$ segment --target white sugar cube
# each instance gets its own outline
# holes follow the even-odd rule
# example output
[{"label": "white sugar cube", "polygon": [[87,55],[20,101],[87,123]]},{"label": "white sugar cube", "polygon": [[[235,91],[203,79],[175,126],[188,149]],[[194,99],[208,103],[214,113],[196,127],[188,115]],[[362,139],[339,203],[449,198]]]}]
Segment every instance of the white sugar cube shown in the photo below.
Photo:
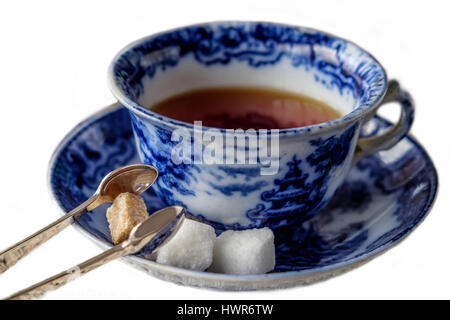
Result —
[{"label": "white sugar cube", "polygon": [[275,265],[275,255],[274,236],[272,231],[268,228],[252,229],[241,231],[233,231],[231,230],[223,232],[216,240],[214,247],[213,263],[208,271],[219,273],[236,274],[259,274],[268,272],[274,269]]},{"label": "white sugar cube", "polygon": [[185,219],[173,238],[157,250],[157,256],[156,261],[159,263],[194,270],[203,271],[211,265],[213,257],[213,248],[216,237],[214,229],[209,225],[189,219]]}]

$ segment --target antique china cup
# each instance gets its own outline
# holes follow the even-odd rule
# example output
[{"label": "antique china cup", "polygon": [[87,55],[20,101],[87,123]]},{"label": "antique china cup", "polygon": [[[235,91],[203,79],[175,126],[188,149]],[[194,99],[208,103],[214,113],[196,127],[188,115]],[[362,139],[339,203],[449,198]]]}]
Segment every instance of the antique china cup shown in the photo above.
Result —
[{"label": "antique china cup", "polygon": [[[226,229],[242,229],[267,226],[275,230],[281,226],[302,222],[311,217],[327,204],[344,180],[353,162],[366,155],[392,147],[409,132],[414,116],[413,101],[408,93],[401,89],[396,81],[389,82],[382,66],[370,54],[351,42],[320,31],[307,28],[262,22],[215,22],[179,28],[147,37],[130,44],[117,55],[110,66],[109,80],[112,91],[121,104],[129,110],[138,151],[142,162],[156,166],[159,171],[159,177],[153,188],[159,198],[169,205],[182,204],[192,215],[208,220],[218,231]],[[257,163],[209,163],[198,161],[174,161],[174,150],[181,141],[173,137],[176,130],[189,134],[189,142],[195,144],[196,130],[192,124],[167,118],[145,108],[173,95],[199,88],[228,86],[260,87],[285,90],[309,96],[324,102],[341,112],[342,118],[320,124],[265,133],[276,145],[252,145],[249,141],[255,137],[260,138],[264,133],[257,131],[232,133],[248,142],[245,147],[233,146],[237,158],[257,159]],[[395,126],[378,136],[367,138],[359,137],[361,127],[374,116],[379,106],[387,102],[398,102],[401,107],[401,117]],[[265,175],[262,170],[271,165],[260,156],[266,147],[272,156],[276,146],[278,152],[276,169]],[[226,134],[227,130],[217,129],[212,132]],[[203,141],[199,150],[205,150],[207,142]]]}]

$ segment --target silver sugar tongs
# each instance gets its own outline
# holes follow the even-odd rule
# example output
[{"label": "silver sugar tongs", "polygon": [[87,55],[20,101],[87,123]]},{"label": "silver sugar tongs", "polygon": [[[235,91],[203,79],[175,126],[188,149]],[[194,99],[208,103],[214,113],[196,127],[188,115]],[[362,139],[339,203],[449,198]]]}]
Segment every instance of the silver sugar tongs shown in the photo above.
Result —
[{"label": "silver sugar tongs", "polygon": [[47,292],[61,287],[70,281],[82,275],[115,259],[137,252],[151,242],[152,244],[145,254],[149,254],[171,238],[179,228],[185,216],[185,211],[183,207],[179,206],[174,206],[162,209],[152,214],[145,220],[133,228],[128,239],[123,242],[100,254],[76,266],[9,296],[6,300],[25,300],[37,298],[43,295]]},{"label": "silver sugar tongs", "polygon": [[[135,164],[122,167],[111,172],[104,177],[95,193],[86,201],[59,219],[37,232],[0,253],[0,275],[35,248],[55,235],[88,212],[104,203],[113,201],[120,193],[127,192],[140,194],[149,188],[154,182],[158,175],[157,169],[151,166],[142,164]],[[39,295],[42,290],[49,287],[56,288],[64,284],[74,276],[74,270],[78,270],[82,274],[116,258],[138,251],[157,235],[158,231],[170,224],[177,217],[181,217],[172,232],[177,230],[179,223],[184,218],[184,209],[178,206],[174,206],[159,211],[153,214],[147,219],[135,227],[128,240],[93,258],[69,270],[35,285],[8,298],[9,299],[31,298]]]},{"label": "silver sugar tongs", "polygon": [[139,194],[148,189],[154,182],[158,175],[157,169],[152,166],[140,164],[121,167],[111,172],[103,178],[96,191],[90,198],[69,212],[59,219],[0,253],[0,274],[6,271],[18,261],[38,246],[48,240],[88,212],[94,209],[104,203],[113,201],[121,192],[129,192]]}]

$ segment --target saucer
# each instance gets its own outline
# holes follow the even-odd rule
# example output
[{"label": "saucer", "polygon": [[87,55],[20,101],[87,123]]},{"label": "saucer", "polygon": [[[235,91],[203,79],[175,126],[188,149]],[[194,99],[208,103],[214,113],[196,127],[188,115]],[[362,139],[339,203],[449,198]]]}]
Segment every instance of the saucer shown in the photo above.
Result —
[{"label": "saucer", "polygon": [[[423,147],[409,135],[393,148],[362,159],[352,168],[344,183],[329,204],[310,220],[297,227],[285,227],[282,233],[282,239],[277,239],[276,256],[276,267],[271,273],[256,275],[232,275],[193,271],[159,264],[136,255],[125,257],[126,262],[156,277],[179,284],[228,290],[253,290],[277,288],[306,284],[326,279],[357,267],[391,248],[412,232],[423,220],[430,210],[436,195],[438,182],[436,169]],[[79,124],[64,138],[55,151],[50,162],[48,177],[51,194],[64,215],[93,194],[102,178],[109,172],[121,166],[139,162],[128,111],[122,106],[114,105],[97,113]],[[112,245],[105,213],[109,205],[105,204],[85,215],[73,225],[105,250]],[[380,117],[375,117],[365,125],[363,135],[368,136],[384,131],[392,124]],[[153,212],[165,206],[151,190],[143,194],[149,212]]]}]

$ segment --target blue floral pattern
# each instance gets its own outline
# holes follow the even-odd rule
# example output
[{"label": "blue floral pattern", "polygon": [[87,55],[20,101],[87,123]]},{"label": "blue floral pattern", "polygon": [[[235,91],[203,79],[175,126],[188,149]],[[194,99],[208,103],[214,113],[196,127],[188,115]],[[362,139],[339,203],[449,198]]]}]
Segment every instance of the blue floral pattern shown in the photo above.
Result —
[{"label": "blue floral pattern", "polygon": [[[437,181],[436,171],[430,159],[418,143],[410,137],[401,141],[402,147],[387,152],[391,157],[376,155],[364,158],[352,168],[345,181],[328,205],[308,221],[297,221],[293,224],[281,224],[276,233],[276,266],[275,273],[289,271],[313,270],[317,268],[350,262],[359,261],[396,243],[407,235],[425,218],[436,195]],[[122,108],[105,113],[87,121],[81,125],[65,139],[58,149],[51,164],[50,171],[51,192],[63,210],[67,212],[89,197],[95,190],[97,185],[106,173],[118,167],[139,161],[127,110]],[[102,206],[78,220],[79,226],[102,242],[111,243],[108,227],[105,215],[106,206]],[[165,205],[151,190],[143,194],[150,213],[158,210]],[[391,124],[376,117],[369,123],[373,133],[381,130]],[[300,164],[298,159],[291,159],[291,170],[296,170]],[[326,168],[326,164],[315,166],[319,170]],[[311,157],[310,161],[316,162],[321,157]],[[159,169],[164,171],[163,164],[159,162]],[[345,135],[333,138],[345,140]],[[380,212],[380,202],[385,204]]]},{"label": "blue floral pattern", "polygon": [[261,195],[261,200],[271,205],[262,204],[258,204],[255,209],[252,209],[247,212],[247,216],[254,222],[250,227],[256,227],[267,226],[274,230],[281,224],[285,223],[283,220],[287,217],[293,216],[297,223],[305,221],[323,207],[324,197],[327,190],[327,183],[330,178],[330,174],[335,168],[343,163],[346,159],[356,130],[356,126],[352,126],[341,135],[328,137],[324,142],[322,138],[315,139],[310,141],[311,146],[318,147],[305,159],[318,175],[311,181],[307,183],[308,175],[301,170],[301,161],[294,155],[292,160],[286,164],[290,167],[284,178],[275,180],[276,189],[264,191]]},{"label": "blue floral pattern", "polygon": [[[331,88],[338,88],[342,95],[346,90],[355,97],[359,97],[363,104],[370,105],[384,89],[384,83],[383,72],[378,64],[374,64],[371,57],[361,50],[345,41],[324,33],[304,28],[266,23],[243,23],[236,22],[201,25],[183,28],[155,36],[127,50],[115,63],[112,71],[117,85],[125,92],[129,99],[136,101],[144,93],[143,82],[144,77],[153,78],[157,72],[163,72],[169,68],[173,68],[183,59],[187,57],[193,57],[197,62],[206,66],[221,65],[227,65],[233,62],[243,62],[254,68],[276,64],[283,59],[288,59],[293,67],[314,68],[320,72],[315,76],[317,81]],[[346,62],[346,58],[350,51],[354,54],[355,62],[342,67]],[[318,46],[329,49],[328,54],[321,54]],[[330,51],[334,56],[329,57]]]},{"label": "blue floral pattern", "polygon": [[[205,218],[221,230],[232,228],[241,229],[255,226],[270,225],[273,230],[292,221],[306,220],[320,210],[329,201],[349,170],[364,113],[380,103],[388,87],[385,71],[372,56],[352,43],[320,31],[298,27],[260,22],[220,22],[184,27],[145,38],[124,49],[112,63],[110,70],[113,91],[119,100],[130,110],[135,138],[138,144],[138,153],[142,162],[156,166],[161,172],[153,190],[168,205],[180,204],[198,218]],[[159,78],[168,81],[173,74],[177,90],[187,90],[184,86],[192,75],[192,82],[198,86],[201,79],[213,69],[219,72],[231,71],[231,78],[239,77],[239,70],[253,78],[272,78],[268,75],[290,73],[285,79],[302,79],[310,90],[329,94],[346,105],[345,115],[338,119],[311,126],[279,130],[280,165],[282,169],[270,176],[255,176],[255,168],[250,165],[237,165],[230,169],[220,165],[212,166],[200,163],[173,163],[171,153],[178,142],[170,141],[174,130],[184,128],[193,136],[192,124],[165,117],[141,106],[149,104]],[[259,147],[246,153],[244,157],[255,157],[260,151]],[[293,163],[294,167],[287,173],[288,163]],[[221,203],[223,206],[212,206],[207,203]],[[179,68],[180,76],[175,72]],[[224,203],[231,203],[225,208]]]}]

